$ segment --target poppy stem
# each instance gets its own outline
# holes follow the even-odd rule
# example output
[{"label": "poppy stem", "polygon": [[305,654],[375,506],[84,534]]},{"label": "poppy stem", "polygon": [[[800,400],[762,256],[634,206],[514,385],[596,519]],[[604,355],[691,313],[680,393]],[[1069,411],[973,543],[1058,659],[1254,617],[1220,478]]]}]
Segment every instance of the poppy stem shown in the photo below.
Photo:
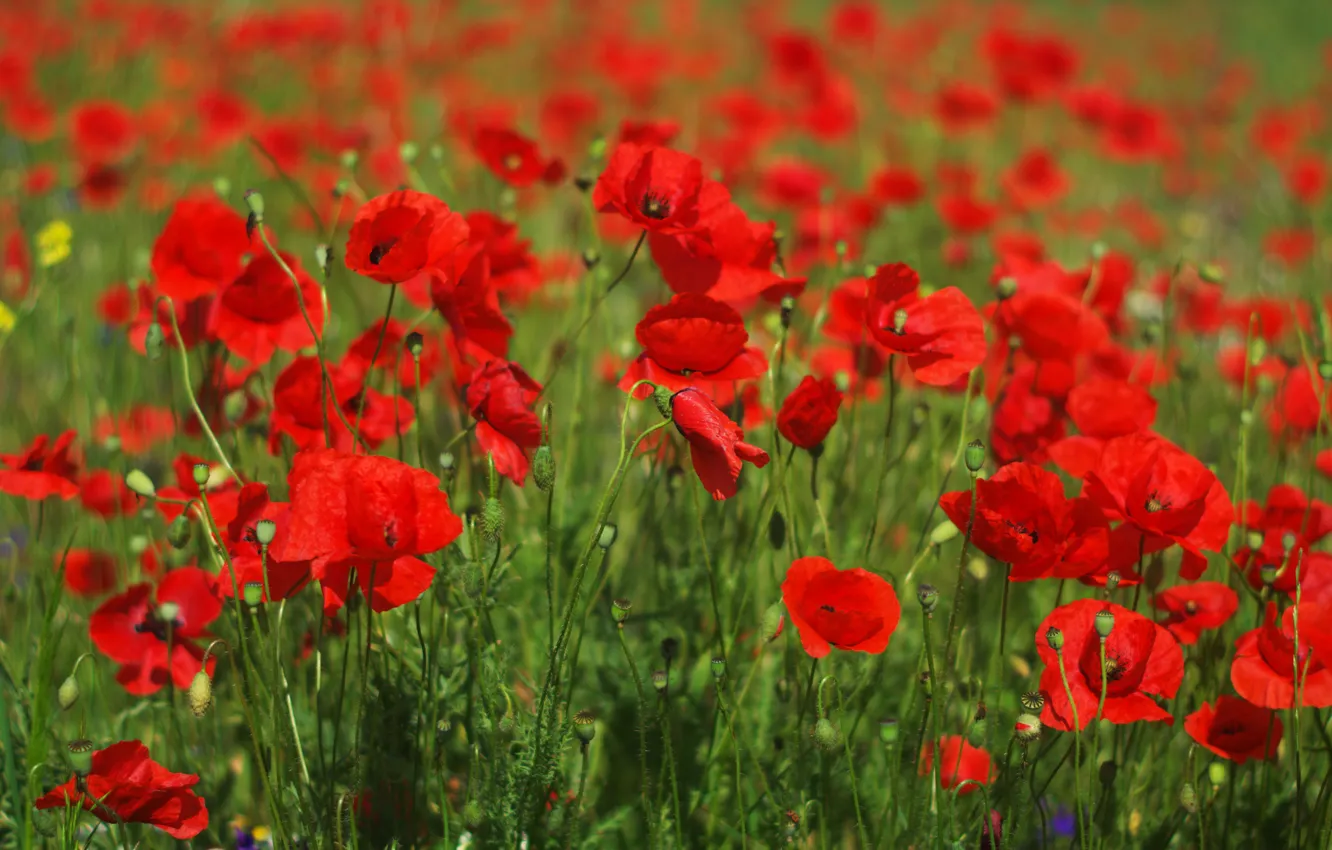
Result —
[{"label": "poppy stem", "polygon": [[708,578],[715,623],[715,638],[718,652],[724,661],[728,661],[725,638],[725,633],[715,574],[706,538],[706,531],[703,515],[703,509],[698,494],[699,487],[690,487],[695,509],[695,513],[698,525],[698,538]]},{"label": "poppy stem", "polygon": [[[367,368],[367,372],[358,403],[356,418],[352,432],[353,440],[353,451],[358,443],[362,449],[367,449],[364,439],[360,434],[360,427],[365,409],[368,391],[368,378],[378,361],[391,317],[398,287],[396,283],[391,285],[385,312],[372,357]],[[397,412],[396,395],[396,381],[397,371],[395,358],[393,373],[395,381],[395,425]],[[399,456],[401,456],[401,439],[400,428],[398,428],[399,434]]]},{"label": "poppy stem", "polygon": [[647,757],[647,732],[648,716],[647,701],[640,672],[627,644],[622,623],[616,623],[616,629],[618,640],[634,681],[637,697],[638,718],[639,758],[641,770],[641,781],[640,796],[644,811],[645,822],[648,833],[648,847],[653,845],[654,822],[652,806],[650,802],[650,774]]},{"label": "poppy stem", "polygon": [[183,373],[182,381],[190,403],[203,431],[219,459],[234,480],[240,481],[239,477],[233,468],[202,411],[195,395],[190,374],[188,356],[178,324],[173,301],[167,296],[161,296],[156,300],[166,302]]},{"label": "poppy stem", "polygon": [[[1081,772],[1081,726],[1076,705],[1067,674],[1062,650],[1055,650],[1058,661],[1058,666],[1064,691],[1069,703],[1073,721],[1072,728],[1074,752],[1074,776],[1076,815],[1079,833],[1079,845],[1086,850],[1088,837],[1083,806]],[[1104,676],[1104,663],[1102,666]]]},{"label": "poppy stem", "polygon": [[948,630],[944,656],[944,669],[952,669],[954,644],[957,628],[957,616],[961,606],[966,558],[970,547],[977,507],[976,478],[973,474],[970,485],[970,504],[969,515],[957,564],[955,585],[950,607]]},{"label": "poppy stem", "polygon": [[[893,422],[895,414],[898,385],[896,380],[893,359],[890,355],[885,371],[888,383],[888,403],[882,439],[878,447],[879,464],[875,487],[875,495],[871,505],[871,523],[865,539],[862,555],[862,560],[868,559],[872,551],[878,528],[880,508],[888,466]],[[817,491],[815,491],[815,499],[817,505]]]}]

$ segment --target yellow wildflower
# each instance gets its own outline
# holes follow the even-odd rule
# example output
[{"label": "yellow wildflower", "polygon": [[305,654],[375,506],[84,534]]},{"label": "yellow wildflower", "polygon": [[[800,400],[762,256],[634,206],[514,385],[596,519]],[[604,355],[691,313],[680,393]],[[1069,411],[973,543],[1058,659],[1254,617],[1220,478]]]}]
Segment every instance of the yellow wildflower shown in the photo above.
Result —
[{"label": "yellow wildflower", "polygon": [[44,226],[36,235],[36,242],[38,258],[38,265],[43,268],[50,268],[66,260],[70,255],[71,251],[72,229],[65,220],[55,220]]}]

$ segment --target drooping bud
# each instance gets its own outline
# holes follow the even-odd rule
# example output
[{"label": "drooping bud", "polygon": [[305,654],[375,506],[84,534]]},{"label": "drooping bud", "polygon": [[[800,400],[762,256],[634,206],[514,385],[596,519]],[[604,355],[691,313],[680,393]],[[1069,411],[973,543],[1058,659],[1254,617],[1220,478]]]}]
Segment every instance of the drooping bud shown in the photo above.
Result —
[{"label": "drooping bud", "polygon": [[673,414],[672,401],[673,396],[669,389],[663,386],[657,385],[652,394],[653,401],[659,412],[664,419],[671,419]]},{"label": "drooping bud", "polygon": [[165,339],[163,330],[159,322],[153,322],[147,327],[144,344],[146,356],[152,361],[160,359],[163,353]]},{"label": "drooping bud", "polygon": [[816,722],[811,733],[815,742],[821,749],[828,750],[836,749],[841,743],[841,734],[829,719],[820,717]]},{"label": "drooping bud", "polygon": [[719,680],[725,677],[726,671],[726,661],[723,657],[715,656],[710,660],[710,668],[714,679]]},{"label": "drooping bud", "polygon": [[501,537],[505,523],[505,516],[502,503],[496,497],[487,497],[483,504],[481,515],[481,528],[483,537],[489,540],[497,540]]},{"label": "drooping bud", "polygon": [[1064,645],[1064,637],[1062,631],[1056,627],[1050,627],[1045,634],[1045,638],[1048,646],[1057,653],[1061,651]]},{"label": "drooping bud", "polygon": [[573,726],[575,734],[584,748],[591,743],[596,734],[595,715],[590,711],[585,709],[577,712],[573,718]]},{"label": "drooping bud", "polygon": [[86,777],[91,771],[92,752],[94,747],[92,741],[84,738],[68,741],[67,750],[72,768],[77,777]]},{"label": "drooping bud", "polygon": [[1264,540],[1264,536],[1261,531],[1251,530],[1246,533],[1246,543],[1249,549],[1257,550],[1262,547]]},{"label": "drooping bud", "polygon": [[265,208],[265,203],[262,194],[256,190],[250,189],[245,192],[244,197],[245,202],[251,214],[258,222],[262,222],[264,218]]},{"label": "drooping bud", "polygon": [[276,531],[276,524],[273,520],[264,518],[257,521],[255,525],[255,537],[260,546],[265,547],[270,546],[275,537]]},{"label": "drooping bud", "polygon": [[1091,245],[1090,250],[1091,257],[1093,261],[1101,261],[1108,252],[1108,247],[1103,241],[1096,241]]},{"label": "drooping bud", "polygon": [[622,625],[628,618],[632,605],[630,600],[622,598],[615,598],[611,604],[611,609],[613,621],[618,625]]},{"label": "drooping bud", "polygon": [[917,590],[917,597],[923,612],[927,617],[931,616],[937,607],[939,595],[937,588],[931,584],[927,583],[922,583]]},{"label": "drooping bud", "polygon": [[928,539],[931,546],[937,547],[956,538],[960,532],[957,526],[950,520],[945,520],[937,525],[930,533]]},{"label": "drooping bud", "polygon": [[659,648],[661,657],[669,664],[678,654],[679,643],[678,639],[671,637],[667,637],[661,641]]},{"label": "drooping bud", "polygon": [[549,445],[543,444],[537,448],[534,454],[532,463],[533,477],[537,487],[541,492],[550,493],[553,489],[556,476],[556,467],[552,450]]},{"label": "drooping bud", "polygon": [[979,440],[974,440],[968,443],[964,451],[964,461],[968,471],[975,477],[980,472],[984,465],[985,459],[985,445]]},{"label": "drooping bud", "polygon": [[201,718],[206,714],[212,703],[212,681],[205,669],[200,669],[193,678],[188,690],[188,701],[190,709],[196,718]]},{"label": "drooping bud", "polygon": [[774,550],[781,550],[785,544],[786,536],[786,522],[784,516],[780,510],[774,509],[769,519],[768,528],[768,541],[770,545]]},{"label": "drooping bud", "polygon": [[58,704],[62,710],[67,711],[75,705],[82,693],[75,674],[71,673],[62,683],[59,687],[57,694]]},{"label": "drooping bud", "polygon": [[594,248],[586,248],[581,255],[581,260],[585,268],[589,271],[593,269],[600,263],[601,255],[599,251]]},{"label": "drooping bud", "polygon": [[781,299],[780,316],[780,323],[783,330],[789,329],[792,317],[796,304],[794,297],[787,295]]},{"label": "drooping bud", "polygon": [[1115,622],[1115,617],[1112,611],[1106,609],[1097,612],[1094,619],[1094,627],[1101,640],[1104,641],[1109,637],[1113,630]]},{"label": "drooping bud", "polygon": [[355,169],[359,161],[359,153],[354,149],[349,148],[343,150],[338,157],[341,165],[344,169],[351,170]]},{"label": "drooping bud", "polygon": [[242,593],[245,604],[251,607],[255,607],[263,603],[264,590],[263,583],[258,581],[249,581],[244,584]]},{"label": "drooping bud", "polygon": [[608,551],[616,541],[618,534],[618,528],[614,523],[606,522],[602,527],[597,540],[597,545],[604,552]]},{"label": "drooping bud", "polygon": [[1323,360],[1319,362],[1317,369],[1319,376],[1325,381],[1332,381],[1332,360]]},{"label": "drooping bud", "polygon": [[213,179],[212,188],[217,196],[224,201],[227,199],[231,191],[231,184],[228,178],[224,176],[218,176]]},{"label": "drooping bud", "polygon": [[772,603],[765,611],[762,617],[760,627],[760,634],[765,644],[774,640],[781,634],[784,624],[784,614],[781,603]]},{"label": "drooping bud", "polygon": [[1282,536],[1281,540],[1282,550],[1284,555],[1289,555],[1293,549],[1297,540],[1296,534],[1292,531],[1287,530]]},{"label": "drooping bud", "polygon": [[1182,808],[1187,812],[1191,814],[1198,812],[1198,803],[1196,791],[1192,782],[1185,782],[1180,790],[1179,797],[1179,801]]},{"label": "drooping bud", "polygon": [[192,526],[185,513],[181,513],[167,527],[166,536],[169,544],[176,550],[182,550],[188,545],[192,532]]}]

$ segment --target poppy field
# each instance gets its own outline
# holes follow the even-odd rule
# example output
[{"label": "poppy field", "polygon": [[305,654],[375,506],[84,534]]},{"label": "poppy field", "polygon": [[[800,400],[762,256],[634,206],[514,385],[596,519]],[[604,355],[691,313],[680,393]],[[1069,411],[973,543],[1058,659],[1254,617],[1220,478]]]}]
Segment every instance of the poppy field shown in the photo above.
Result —
[{"label": "poppy field", "polygon": [[399,0],[181,3],[164,0],[39,0],[0,11],[0,848],[634,848],[1075,848],[1332,848],[1332,18],[1303,3],[726,0]]}]

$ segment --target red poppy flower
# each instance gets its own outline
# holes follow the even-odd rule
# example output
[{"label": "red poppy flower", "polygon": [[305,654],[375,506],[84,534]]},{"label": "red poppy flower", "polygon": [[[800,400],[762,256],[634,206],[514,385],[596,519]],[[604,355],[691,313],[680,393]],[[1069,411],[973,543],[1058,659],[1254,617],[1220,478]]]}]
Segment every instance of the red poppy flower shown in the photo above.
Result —
[{"label": "red poppy flower", "polygon": [[[695,293],[683,293],[673,297],[669,303],[652,307],[636,327],[636,336],[644,350],[630,366],[618,386],[626,392],[638,381],[645,379],[677,391],[699,383],[735,382],[761,376],[768,367],[766,357],[757,348],[745,347],[749,337],[740,314],[732,307],[708,296]],[[638,397],[645,397],[651,391],[645,386],[638,389]]]},{"label": "red poppy flower", "polygon": [[738,478],[744,461],[761,468],[767,465],[770,459],[766,452],[743,441],[744,435],[742,429],[717,407],[712,398],[697,388],[690,387],[676,392],[671,398],[672,417],[677,430],[689,442],[692,464],[700,480],[715,500],[723,500],[736,494]]},{"label": "red poppy flower", "polygon": [[354,360],[346,364],[328,366],[330,386],[324,387],[320,364],[314,356],[296,358],[280,373],[273,386],[273,411],[270,419],[269,448],[274,455],[280,451],[283,435],[289,437],[298,449],[327,447],[327,437],[331,433],[334,448],[351,452],[355,442],[348,427],[343,421],[354,427],[360,418],[360,439],[369,449],[375,449],[386,440],[408,428],[415,421],[415,410],[406,398],[395,398],[365,385],[366,370],[362,362]]},{"label": "red poppy flower", "polygon": [[[225,540],[219,542],[226,546],[233,576],[225,563],[219,578],[219,588],[223,595],[229,597],[250,582],[263,584],[265,600],[286,599],[301,589],[311,577],[311,564],[307,561],[284,561],[272,554],[285,551],[290,515],[289,504],[269,501],[267,485],[262,483],[247,483],[238,493],[233,517],[224,526]],[[256,528],[261,519],[274,523],[274,535],[265,554],[257,538]]]},{"label": "red poppy flower", "polygon": [[296,352],[315,343],[301,311],[301,299],[316,331],[322,332],[324,316],[319,284],[303,269],[297,257],[283,253],[279,255],[299,281],[299,291],[274,257],[266,252],[255,255],[236,278],[225,285],[213,301],[208,320],[208,334],[223,343],[232,354],[255,366],[266,365],[276,350]]},{"label": "red poppy flower", "polygon": [[1325,449],[1317,454],[1315,463],[1318,471],[1325,477],[1332,478],[1332,449]]},{"label": "red poppy flower", "polygon": [[82,548],[56,554],[55,565],[57,569],[61,566],[63,556],[64,579],[67,590],[75,596],[87,598],[95,597],[114,589],[116,582],[116,561],[110,554]]},{"label": "red poppy flower", "polygon": [[1047,206],[1057,201],[1067,193],[1070,182],[1049,152],[1040,148],[1025,152],[1002,176],[1002,185],[1015,206],[1022,210],[1033,210]]},{"label": "red poppy flower", "polygon": [[119,515],[132,514],[138,503],[137,497],[124,485],[122,476],[106,470],[96,470],[83,477],[79,485],[80,502],[85,509],[92,513],[107,519]]},{"label": "red poppy flower", "polygon": [[133,118],[123,105],[109,101],[88,101],[76,108],[71,117],[72,140],[76,154],[82,162],[113,163],[124,159],[132,150],[137,140],[137,133]]},{"label": "red poppy flower", "polygon": [[[1332,659],[1332,649],[1321,632],[1331,612],[1326,607],[1304,603],[1289,608],[1280,616],[1275,602],[1268,602],[1263,625],[1241,636],[1236,642],[1236,650],[1231,666],[1231,682],[1238,694],[1252,704],[1269,709],[1292,709],[1295,703],[1297,671],[1301,680],[1302,706],[1320,708],[1332,705],[1332,669],[1325,662]],[[1295,614],[1298,606],[1300,635],[1297,667],[1295,641]]]},{"label": "red poppy flower", "polygon": [[312,575],[323,584],[326,613],[340,608],[348,596],[352,574],[375,611],[385,611],[414,600],[428,588],[436,570],[419,557],[443,549],[462,533],[462,522],[453,512],[436,476],[387,457],[352,455],[326,448],[298,453],[289,474],[290,516],[285,546],[272,554],[282,561],[311,561]]},{"label": "red poppy flower", "polygon": [[1294,596],[1299,578],[1308,581],[1309,573],[1332,561],[1332,554],[1310,551],[1311,547],[1332,533],[1332,506],[1320,500],[1309,500],[1300,488],[1286,484],[1277,484],[1269,490],[1265,505],[1260,507],[1255,500],[1247,500],[1242,507],[1237,521],[1250,531],[1261,535],[1261,544],[1256,548],[1246,545],[1235,553],[1235,563],[1245,569],[1250,585],[1260,591],[1264,585],[1260,567],[1269,564],[1278,567],[1274,588]]},{"label": "red poppy flower", "polygon": [[501,360],[489,362],[473,376],[467,388],[466,399],[470,414],[477,420],[476,436],[482,451],[493,455],[497,472],[522,487],[530,466],[528,453],[541,444],[541,426],[539,418],[530,408],[542,390],[542,385],[533,379],[517,364]]},{"label": "red poppy flower", "polygon": [[175,432],[175,416],[171,410],[144,404],[135,404],[125,413],[118,416],[107,414],[99,416],[94,426],[94,436],[98,443],[104,443],[113,438],[119,441],[121,451],[129,455],[143,454],[171,439]]},{"label": "red poppy flower", "polygon": [[1024,360],[997,392],[989,442],[992,453],[1000,463],[1022,460],[1031,463],[1043,463],[1065,437],[1066,430],[1062,395],[1053,388],[1043,384],[1041,379],[1054,371],[1048,367],[1057,361],[1030,362]]},{"label": "red poppy flower", "polygon": [[28,447],[18,454],[0,454],[0,462],[5,468],[0,468],[0,492],[36,502],[54,496],[67,500],[79,494],[79,488],[76,480],[79,469],[74,446],[76,435],[72,429],[57,436],[53,444],[48,435],[38,435]]},{"label": "red poppy flower", "polygon": [[385,284],[404,283],[428,269],[441,266],[455,250],[467,242],[469,230],[465,219],[440,200],[428,194],[411,190],[402,190],[372,198],[357,211],[346,245],[345,263],[350,270]]},{"label": "red poppy flower", "polygon": [[187,302],[214,293],[241,273],[243,255],[253,250],[244,218],[211,194],[201,194],[180,200],[175,205],[162,232],[154,243],[151,268],[155,284],[160,293],[176,300],[178,310]]},{"label": "red poppy flower", "polygon": [[[995,773],[989,753],[984,749],[972,746],[964,737],[957,735],[946,735],[941,737],[938,743],[930,742],[923,747],[918,775],[927,776],[933,772],[936,748],[940,757],[939,767],[941,787],[946,790],[951,790],[968,781],[977,782],[983,785],[989,784]],[[958,791],[958,796],[964,796],[977,790],[977,785],[969,784]]]},{"label": "red poppy flower", "polygon": [[940,217],[948,228],[956,234],[967,235],[983,232],[993,226],[997,219],[999,210],[995,204],[984,201],[969,193],[951,193],[939,197],[936,203]]},{"label": "red poppy flower", "polygon": [[1251,759],[1275,759],[1283,733],[1283,723],[1271,710],[1256,706],[1243,699],[1221,694],[1214,705],[1207,703],[1184,719],[1184,729],[1194,741],[1219,756],[1241,764]]},{"label": "red poppy flower", "polygon": [[1291,438],[1302,438],[1317,431],[1324,414],[1320,407],[1320,396],[1325,396],[1328,411],[1332,413],[1332,393],[1326,392],[1323,380],[1316,373],[1312,373],[1303,363],[1286,372],[1273,402],[1270,418],[1270,427],[1274,434]]},{"label": "red poppy flower", "polygon": [[955,135],[973,128],[984,126],[992,121],[999,111],[999,100],[990,90],[965,82],[952,82],[943,86],[936,95],[934,113],[947,134]]},{"label": "red poppy flower", "polygon": [[920,279],[915,271],[902,262],[879,266],[869,284],[869,293],[865,316],[868,327],[875,340],[894,354],[904,354],[916,380],[934,386],[947,386],[961,379],[984,360],[986,350],[983,320],[969,298],[955,287],[947,287],[923,298],[919,296]]},{"label": "red poppy flower", "polygon": [[1108,338],[1108,330],[1101,316],[1079,298],[1065,292],[1038,289],[1033,285],[1032,276],[1019,276],[1017,293],[997,306],[992,316],[1001,339],[1017,338],[1022,351],[1034,359],[1072,361],[1080,354],[1093,351]]},{"label": "red poppy flower", "polygon": [[1176,586],[1157,593],[1152,600],[1153,607],[1168,614],[1162,623],[1183,645],[1191,645],[1197,642],[1203,630],[1220,628],[1237,611],[1239,602],[1236,592],[1224,584],[1216,582],[1197,582],[1190,584]]},{"label": "red poppy flower", "polygon": [[1075,386],[1068,395],[1065,406],[1069,416],[1082,434],[1088,437],[1105,440],[1149,429],[1154,422],[1157,410],[1157,401],[1141,387],[1118,379],[1093,377]]},{"label": "red poppy flower", "polygon": [[[1041,720],[1045,725],[1065,731],[1074,730],[1073,712],[1061,678],[1059,655],[1047,643],[1046,632],[1052,627],[1059,629],[1063,635],[1062,662],[1076,708],[1078,732],[1095,719],[1101,698],[1103,677],[1106,682],[1103,719],[1118,725],[1142,720],[1174,722],[1170,714],[1148,695],[1173,698],[1183,678],[1183,655],[1178,643],[1166,629],[1122,606],[1088,598],[1061,606],[1046,617],[1035,632],[1038,651],[1046,666],[1041,676],[1040,687],[1046,698]],[[1097,613],[1108,610],[1114,617],[1113,629],[1105,642],[1105,667],[1100,660],[1100,639],[1095,627]]]},{"label": "red poppy flower", "polygon": [[810,450],[821,444],[837,421],[842,395],[832,379],[806,376],[784,401],[778,414],[777,425],[782,436],[794,445]]},{"label": "red poppy flower", "polygon": [[1313,206],[1323,194],[1328,182],[1328,170],[1324,161],[1314,156],[1305,156],[1296,161],[1286,173],[1286,184],[1292,195],[1306,205]]},{"label": "red poppy flower", "polygon": [[782,585],[783,603],[797,631],[804,649],[812,658],[823,658],[834,648],[877,655],[885,651],[900,618],[900,606],[893,586],[880,576],[860,568],[841,570],[825,558],[815,556],[796,559],[788,570]]},{"label": "red poppy flower", "polygon": [[[1101,566],[1108,554],[1109,529],[1099,509],[1087,498],[1066,499],[1060,477],[1033,464],[1018,462],[1002,466],[993,477],[976,481],[977,501],[971,539],[977,549],[1011,566],[1010,581],[1027,581],[1043,578],[1081,578]],[[965,531],[971,518],[972,495],[969,489],[945,494],[939,504],[956,527]]]},{"label": "red poppy flower", "polygon": [[[456,255],[452,269],[433,269],[408,286],[424,285],[430,301],[446,320],[464,359],[484,362],[493,359],[507,359],[509,342],[514,330],[501,309],[494,276],[496,268],[502,269],[514,259],[489,251],[484,240],[475,240]],[[516,270],[517,279],[522,280],[522,270]]]},{"label": "red poppy flower", "polygon": [[472,139],[473,149],[489,170],[506,183],[517,188],[524,188],[563,171],[558,160],[547,160],[542,157],[535,142],[511,129],[493,126],[484,126],[477,130]]},{"label": "red poppy flower", "polygon": [[887,167],[873,174],[869,181],[870,195],[886,206],[909,206],[919,201],[925,195],[925,183],[913,170],[902,167]]},{"label": "red poppy flower", "polygon": [[[93,643],[103,654],[121,665],[115,679],[132,695],[147,695],[157,692],[170,679],[176,688],[186,689],[202,666],[202,651],[194,639],[207,637],[206,627],[222,612],[222,602],[215,577],[195,566],[176,568],[167,573],[155,587],[148,583],[136,584],[104,602],[90,617],[89,630]],[[211,676],[216,659],[210,657],[208,671]]]},{"label": "red poppy flower", "polygon": [[86,776],[75,777],[48,792],[34,802],[36,809],[62,809],[72,804],[80,807],[107,823],[139,823],[151,825],[182,841],[193,838],[208,827],[208,812],[204,800],[191,789],[200,781],[197,775],[173,773],[151,759],[148,748],[138,740],[119,742],[91,754],[91,771]]},{"label": "red poppy flower", "polygon": [[593,204],[599,212],[616,212],[638,227],[650,232],[662,234],[679,234],[697,230],[699,225],[699,195],[703,184],[702,165],[697,158],[665,147],[647,147],[623,141],[613,151],[593,190]]},{"label": "red poppy flower", "polygon": [[1154,553],[1177,543],[1184,551],[1180,575],[1189,581],[1201,576],[1207,565],[1203,551],[1220,551],[1225,544],[1234,516],[1233,506],[1220,481],[1203,464],[1166,439],[1149,431],[1115,438],[1106,442],[1098,467],[1085,477],[1084,493],[1099,505],[1110,518],[1125,520],[1112,534],[1111,551],[1113,567],[1127,566],[1137,561],[1142,554]]}]

